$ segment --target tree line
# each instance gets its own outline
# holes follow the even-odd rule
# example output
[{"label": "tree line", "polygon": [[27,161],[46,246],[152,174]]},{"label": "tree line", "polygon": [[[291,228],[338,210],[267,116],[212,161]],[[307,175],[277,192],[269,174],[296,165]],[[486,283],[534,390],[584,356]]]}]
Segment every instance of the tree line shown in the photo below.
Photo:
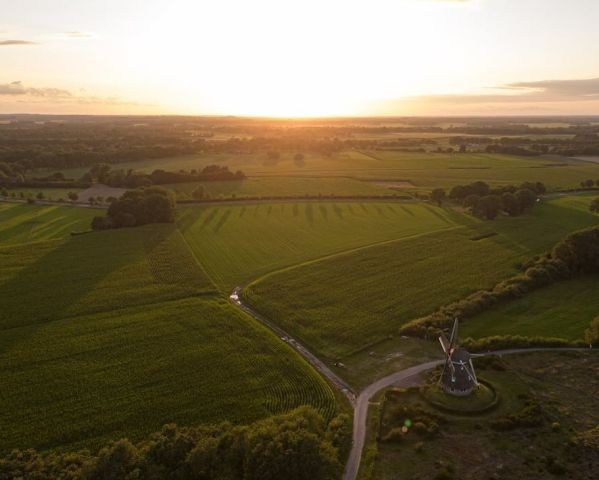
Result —
[{"label": "tree line", "polygon": [[233,172],[229,170],[228,166],[209,165],[200,170],[192,169],[188,171],[182,170],[175,172],[158,169],[149,174],[132,170],[115,169],[110,165],[106,163],[101,163],[92,166],[89,171],[81,177],[80,182],[89,183],[101,183],[113,187],[135,188],[152,185],[160,185],[176,183],[216,181],[232,181],[245,179],[246,175],[240,170]]},{"label": "tree line", "polygon": [[[466,319],[504,302],[522,297],[531,291],[559,281],[590,273],[599,273],[599,227],[591,227],[571,234],[556,244],[551,251],[542,256],[523,264],[521,273],[501,282],[489,290],[480,290],[461,300],[451,303],[424,317],[412,320],[400,328],[401,333],[425,338],[437,336],[441,329],[449,328],[455,318]],[[599,346],[599,321],[596,321],[587,332],[586,341]],[[534,338],[526,341],[541,346],[551,346],[556,342],[563,346],[569,342],[559,339],[550,339],[536,338],[536,344]],[[495,337],[495,344],[503,342],[502,347],[510,345],[509,338]],[[510,340],[517,340],[513,336]]]},{"label": "tree line", "polygon": [[72,480],[120,480],[124,479],[171,480],[332,480],[340,477],[351,443],[351,418],[343,413],[327,423],[317,411],[310,407],[302,407],[290,413],[274,416],[247,426],[234,426],[228,422],[216,426],[182,427],[170,424],[136,444],[125,439],[112,442],[95,454],[86,451],[42,454],[32,450],[15,450],[0,460],[0,479],[29,478],[43,480],[62,478]]}]

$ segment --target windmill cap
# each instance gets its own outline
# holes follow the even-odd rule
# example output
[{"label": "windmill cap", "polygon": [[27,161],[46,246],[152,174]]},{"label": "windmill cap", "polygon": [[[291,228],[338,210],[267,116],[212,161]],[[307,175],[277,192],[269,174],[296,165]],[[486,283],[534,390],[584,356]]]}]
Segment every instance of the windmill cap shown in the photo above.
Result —
[{"label": "windmill cap", "polygon": [[454,362],[468,362],[470,359],[470,355],[468,351],[463,348],[456,348],[451,355],[451,360]]}]

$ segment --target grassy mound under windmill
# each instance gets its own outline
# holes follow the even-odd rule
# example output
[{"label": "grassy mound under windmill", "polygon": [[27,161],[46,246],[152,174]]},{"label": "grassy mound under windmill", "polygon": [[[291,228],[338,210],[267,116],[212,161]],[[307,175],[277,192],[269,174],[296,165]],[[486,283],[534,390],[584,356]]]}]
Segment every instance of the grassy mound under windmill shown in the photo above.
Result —
[{"label": "grassy mound under windmill", "polygon": [[456,396],[447,393],[441,388],[437,384],[427,385],[420,389],[420,394],[426,401],[430,405],[441,411],[460,414],[483,413],[495,407],[498,403],[500,398],[492,384],[484,380],[479,378],[479,385],[471,394],[464,396]]}]

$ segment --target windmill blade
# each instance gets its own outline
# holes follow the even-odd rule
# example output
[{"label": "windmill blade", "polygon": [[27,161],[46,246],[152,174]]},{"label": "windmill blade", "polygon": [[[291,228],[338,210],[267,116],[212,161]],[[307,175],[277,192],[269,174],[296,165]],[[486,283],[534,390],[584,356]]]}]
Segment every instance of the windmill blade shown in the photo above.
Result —
[{"label": "windmill blade", "polygon": [[447,367],[448,361],[449,361],[447,356],[446,359],[446,360],[441,374],[439,378],[438,383],[439,384],[441,383]]},{"label": "windmill blade", "polygon": [[478,385],[477,377],[476,376],[472,361],[470,358],[468,363],[469,365],[469,370],[472,377],[476,385]]},{"label": "windmill blade", "polygon": [[446,355],[449,355],[450,351],[450,343],[447,338],[445,334],[442,332],[439,337],[439,340],[441,344],[443,350]]},{"label": "windmill blade", "polygon": [[459,319],[455,318],[449,342],[450,342],[450,347],[452,347],[457,343],[458,325],[458,320]]},{"label": "windmill blade", "polygon": [[451,362],[451,357],[448,357],[448,361],[447,363],[451,372],[452,381],[455,381],[455,367],[452,361]]}]

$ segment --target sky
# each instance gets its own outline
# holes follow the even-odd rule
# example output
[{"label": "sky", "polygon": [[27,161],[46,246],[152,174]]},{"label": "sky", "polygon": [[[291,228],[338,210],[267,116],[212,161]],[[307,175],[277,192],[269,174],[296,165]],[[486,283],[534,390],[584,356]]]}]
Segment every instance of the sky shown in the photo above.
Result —
[{"label": "sky", "polygon": [[530,115],[599,114],[599,0],[167,0],[0,0],[0,113],[253,115],[258,116],[430,115]]}]

